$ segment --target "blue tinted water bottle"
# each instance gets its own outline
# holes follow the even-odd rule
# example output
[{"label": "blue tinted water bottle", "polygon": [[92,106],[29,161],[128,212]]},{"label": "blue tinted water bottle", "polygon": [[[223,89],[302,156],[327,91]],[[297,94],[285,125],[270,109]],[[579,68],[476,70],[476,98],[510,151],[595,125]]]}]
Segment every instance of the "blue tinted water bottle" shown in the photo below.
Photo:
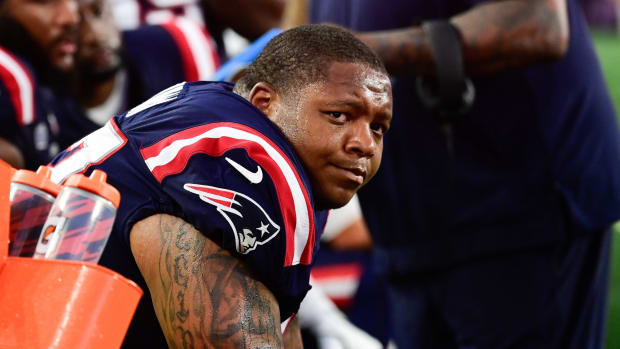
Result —
[{"label": "blue tinted water bottle", "polygon": [[111,185],[106,182],[106,173],[95,169],[89,177],[79,174],[72,175],[65,182],[61,191],[52,208],[43,228],[36,250],[35,258],[74,260],[97,263],[110,235],[120,200],[120,193]]},{"label": "blue tinted water bottle", "polygon": [[53,204],[61,189],[61,186],[51,181],[51,170],[45,166],[40,166],[36,173],[28,170],[18,170],[13,174],[10,187],[10,199],[11,205],[10,209],[9,252],[9,256],[29,257],[33,256],[42,228]]}]

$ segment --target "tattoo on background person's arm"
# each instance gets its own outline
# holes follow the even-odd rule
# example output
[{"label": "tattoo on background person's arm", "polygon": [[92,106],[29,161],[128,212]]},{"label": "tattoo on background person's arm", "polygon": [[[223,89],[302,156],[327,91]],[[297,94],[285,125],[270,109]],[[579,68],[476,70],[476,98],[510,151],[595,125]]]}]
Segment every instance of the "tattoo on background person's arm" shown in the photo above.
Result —
[{"label": "tattoo on background person's arm", "polygon": [[282,348],[282,338],[280,330],[279,308],[274,296],[263,284],[255,280],[241,261],[206,238],[191,225],[179,218],[159,213],[135,224],[130,236],[132,251],[151,292],[154,308],[170,348]]},{"label": "tattoo on background person's arm", "polygon": [[[526,66],[533,63],[551,60],[562,57],[567,49],[569,30],[566,0],[507,0],[503,1],[488,1],[452,18],[451,22],[458,28],[461,33],[466,70],[471,74],[481,74],[498,72],[509,68]],[[412,27],[403,29],[390,31],[358,34],[360,38],[379,54],[391,74],[433,74],[435,70],[428,37],[420,27]]]}]

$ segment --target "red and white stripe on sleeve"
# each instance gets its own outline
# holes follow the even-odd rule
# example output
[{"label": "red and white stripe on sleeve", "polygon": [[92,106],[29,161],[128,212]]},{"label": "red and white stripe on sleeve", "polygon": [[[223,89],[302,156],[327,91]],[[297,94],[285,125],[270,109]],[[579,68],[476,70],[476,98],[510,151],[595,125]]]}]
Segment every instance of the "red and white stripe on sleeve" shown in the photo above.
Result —
[{"label": "red and white stripe on sleeve", "polygon": [[182,58],[185,74],[186,81],[209,80],[220,65],[216,47],[214,41],[206,29],[202,26],[186,18],[180,17],[177,17],[162,25],[168,31],[175,41],[179,49]]},{"label": "red and white stripe on sleeve", "polygon": [[14,107],[16,114],[18,124],[23,126],[32,123],[35,119],[35,111],[34,84],[33,79],[28,69],[14,56],[6,50],[0,47],[0,79],[8,90],[9,96]]},{"label": "red and white stripe on sleeve", "polygon": [[311,263],[315,240],[314,213],[307,191],[296,169],[288,157],[275,143],[259,132],[244,125],[228,122],[224,122],[197,126],[174,134],[163,139],[154,145],[141,149],[141,154],[147,166],[155,178],[161,183],[166,176],[181,173],[185,168],[190,158],[194,155],[200,153],[218,157],[233,149],[245,149],[250,157],[260,165],[267,173],[274,183],[280,211],[282,216],[286,234],[286,249],[284,266],[288,266],[300,264],[307,265]]}]

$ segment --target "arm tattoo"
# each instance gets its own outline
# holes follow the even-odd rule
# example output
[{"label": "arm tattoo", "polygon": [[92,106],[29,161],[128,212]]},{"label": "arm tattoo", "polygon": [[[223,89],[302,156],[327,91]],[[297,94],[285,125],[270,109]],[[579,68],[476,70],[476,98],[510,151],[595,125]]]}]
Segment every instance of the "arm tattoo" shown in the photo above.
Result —
[{"label": "arm tattoo", "polygon": [[[282,348],[282,337],[280,332],[279,309],[274,296],[259,282],[252,277],[248,269],[237,259],[205,237],[190,225],[179,218],[159,214],[159,243],[158,280],[146,280],[152,293],[154,306],[170,348]],[[151,283],[158,285],[157,289],[151,289]]]},{"label": "arm tattoo", "polygon": [[[561,57],[566,49],[568,37],[568,26],[565,0],[506,0],[504,1],[490,1],[475,7],[451,19],[452,23],[458,27],[463,41],[463,52],[466,69],[470,74],[479,74],[492,73],[515,67],[522,67],[533,63]],[[377,52],[391,74],[413,74],[428,75],[435,74],[434,61],[428,37],[419,26],[391,31],[358,34],[358,37]]]},{"label": "arm tattoo", "polygon": [[430,72],[434,69],[434,63],[429,39],[420,27],[415,27],[390,31],[361,34],[357,36],[378,54],[385,65],[390,74],[396,75],[413,73],[416,74],[423,74]]},{"label": "arm tattoo", "polygon": [[454,18],[453,22],[460,28],[464,42],[464,57],[468,65],[468,70],[472,73],[494,72],[514,67],[521,67],[534,63],[562,57],[568,45],[568,19],[565,0],[538,0],[534,1],[510,0],[511,1],[490,2],[477,7],[462,15]]}]

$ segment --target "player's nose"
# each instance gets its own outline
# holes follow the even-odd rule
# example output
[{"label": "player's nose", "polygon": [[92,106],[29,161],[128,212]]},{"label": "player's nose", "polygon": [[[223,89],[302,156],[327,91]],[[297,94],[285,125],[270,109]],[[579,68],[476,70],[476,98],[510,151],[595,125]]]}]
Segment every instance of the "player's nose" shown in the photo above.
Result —
[{"label": "player's nose", "polygon": [[374,137],[369,124],[363,120],[357,120],[349,125],[351,125],[348,139],[345,145],[345,151],[356,154],[361,157],[373,157],[376,153],[378,146],[377,142]]},{"label": "player's nose", "polygon": [[57,0],[55,18],[56,23],[61,26],[66,27],[76,27],[80,21],[80,17],[78,8],[78,4],[77,0]]}]

